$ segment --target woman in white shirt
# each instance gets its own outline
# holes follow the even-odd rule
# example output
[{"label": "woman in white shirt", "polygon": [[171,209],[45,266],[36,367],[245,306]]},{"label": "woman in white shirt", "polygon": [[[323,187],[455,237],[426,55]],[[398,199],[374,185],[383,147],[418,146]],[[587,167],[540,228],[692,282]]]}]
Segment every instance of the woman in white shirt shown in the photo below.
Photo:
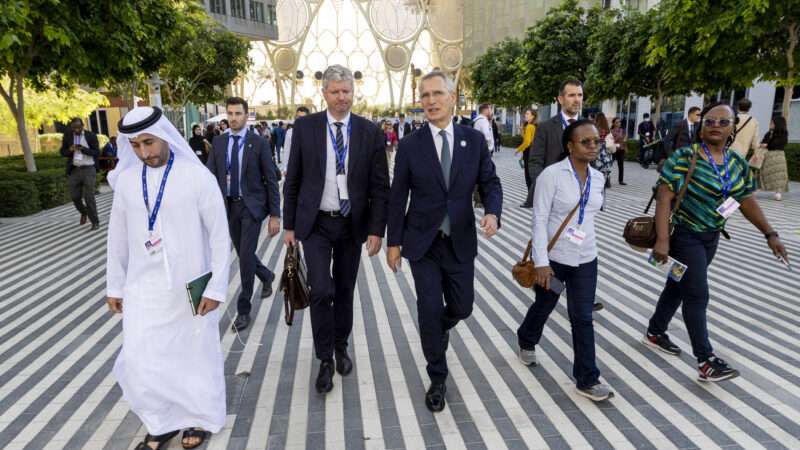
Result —
[{"label": "woman in white shirt", "polygon": [[[577,386],[577,393],[595,401],[603,401],[613,396],[613,391],[599,381],[599,371],[596,364],[592,311],[597,281],[597,249],[595,235],[594,218],[603,203],[604,175],[589,164],[597,159],[602,142],[597,129],[590,120],[578,120],[564,130],[562,141],[565,150],[560,161],[546,168],[537,178],[533,204],[532,254],[536,272],[535,299],[517,333],[520,347],[519,358],[526,365],[536,365],[535,347],[540,341],[545,324],[559,298],[562,286],[567,292],[567,305],[573,338],[574,356],[573,373]],[[548,244],[570,214],[571,216],[551,251],[547,252]]]}]

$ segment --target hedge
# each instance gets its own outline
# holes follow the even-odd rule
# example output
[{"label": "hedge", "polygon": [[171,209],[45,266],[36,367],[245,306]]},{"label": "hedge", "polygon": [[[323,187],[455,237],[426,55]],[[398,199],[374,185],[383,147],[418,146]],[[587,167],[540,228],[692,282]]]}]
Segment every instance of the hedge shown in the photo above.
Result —
[{"label": "hedge", "polygon": [[501,134],[501,146],[508,147],[516,148],[522,144],[523,137],[520,135],[513,136],[509,134]]},{"label": "hedge", "polygon": [[9,179],[3,178],[0,181],[0,208],[0,217],[5,217],[26,216],[42,210],[36,185],[30,179],[20,178],[13,178]]}]

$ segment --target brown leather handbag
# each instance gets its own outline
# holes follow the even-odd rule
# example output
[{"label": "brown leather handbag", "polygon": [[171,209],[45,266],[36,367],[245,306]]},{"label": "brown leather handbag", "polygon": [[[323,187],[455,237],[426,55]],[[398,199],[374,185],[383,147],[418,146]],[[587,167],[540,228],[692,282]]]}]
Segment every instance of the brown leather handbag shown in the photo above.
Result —
[{"label": "brown leather handbag", "polygon": [[[623,232],[623,237],[628,244],[637,249],[652,249],[655,245],[657,238],[655,217],[647,215],[651,205],[655,199],[657,190],[655,189],[644,211],[644,216],[635,217],[627,222]],[[670,220],[669,231],[671,236],[674,229],[672,222],[672,217],[678,210],[683,199],[696,167],[698,152],[695,146],[689,169],[684,182],[680,189],[679,194],[670,213]]]},{"label": "brown leather handbag", "polygon": [[285,321],[287,325],[292,325],[295,310],[302,310],[309,306],[309,289],[306,276],[306,267],[299,248],[295,245],[288,247],[284,262],[284,269],[281,278],[279,290],[283,291],[285,312]]},{"label": "brown leather handbag", "polygon": [[[529,240],[523,255],[522,260],[516,263],[512,268],[512,275],[515,281],[524,288],[532,288],[535,281],[535,266],[531,256],[532,244],[532,240]],[[555,245],[563,231],[578,209],[580,204],[580,200],[567,216],[561,224],[555,235],[551,239],[548,244],[547,251],[550,252]]]}]

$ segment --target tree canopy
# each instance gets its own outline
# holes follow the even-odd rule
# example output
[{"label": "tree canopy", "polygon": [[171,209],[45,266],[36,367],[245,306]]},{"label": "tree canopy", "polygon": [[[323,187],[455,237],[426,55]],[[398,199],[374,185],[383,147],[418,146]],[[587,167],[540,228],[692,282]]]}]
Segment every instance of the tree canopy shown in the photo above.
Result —
[{"label": "tree canopy", "polygon": [[491,103],[506,106],[522,106],[531,102],[530,98],[524,92],[517,88],[516,60],[522,56],[522,46],[519,40],[509,38],[491,47],[472,64],[469,69],[469,74],[474,98],[480,102]]}]

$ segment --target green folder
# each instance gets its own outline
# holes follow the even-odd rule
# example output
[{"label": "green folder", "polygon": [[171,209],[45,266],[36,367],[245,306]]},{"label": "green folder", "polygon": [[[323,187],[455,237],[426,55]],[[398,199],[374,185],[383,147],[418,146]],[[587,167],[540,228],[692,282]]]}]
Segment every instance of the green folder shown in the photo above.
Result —
[{"label": "green folder", "polygon": [[197,315],[198,309],[202,299],[203,294],[209,281],[213,274],[209,272],[195,279],[190,281],[186,284],[187,296],[193,315]]}]

